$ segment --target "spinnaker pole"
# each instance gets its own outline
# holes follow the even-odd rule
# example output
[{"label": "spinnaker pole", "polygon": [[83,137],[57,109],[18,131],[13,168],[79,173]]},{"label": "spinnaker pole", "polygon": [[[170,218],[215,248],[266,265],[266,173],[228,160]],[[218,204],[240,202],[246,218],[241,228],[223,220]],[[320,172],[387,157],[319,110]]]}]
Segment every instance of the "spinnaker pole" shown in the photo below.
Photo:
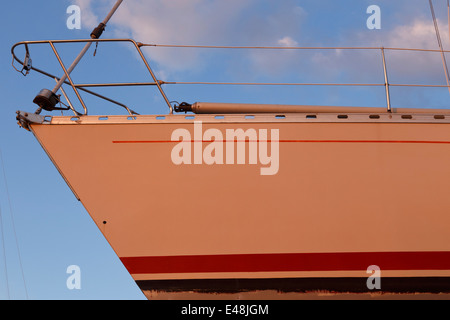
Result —
[{"label": "spinnaker pole", "polygon": [[[51,91],[47,89],[42,89],[33,101],[33,102],[39,106],[38,110],[36,112],[37,114],[41,112],[42,109],[49,111],[55,110],[55,107],[59,100],[58,96],[56,94],[63,84],[67,79],[68,75],[72,72],[91,46],[93,42],[88,42],[75,59],[71,65],[60,79],[56,85]],[[103,21],[92,31],[90,35],[91,39],[99,39],[104,31],[107,24],[123,1],[124,0],[118,0],[114,6]]]}]

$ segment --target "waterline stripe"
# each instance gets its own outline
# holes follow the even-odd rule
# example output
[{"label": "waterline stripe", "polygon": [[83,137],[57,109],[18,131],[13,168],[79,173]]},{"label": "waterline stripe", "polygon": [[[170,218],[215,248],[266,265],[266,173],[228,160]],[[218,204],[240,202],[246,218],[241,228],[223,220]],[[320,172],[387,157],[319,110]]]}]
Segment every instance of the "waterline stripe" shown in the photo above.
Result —
[{"label": "waterline stripe", "polygon": [[377,265],[382,270],[450,270],[450,252],[434,251],[427,252],[347,252],[325,253],[294,253],[272,254],[248,254],[214,255],[168,256],[120,257],[122,262],[130,274],[186,273],[242,272],[274,272],[297,271],[352,271],[365,270],[371,265]]}]

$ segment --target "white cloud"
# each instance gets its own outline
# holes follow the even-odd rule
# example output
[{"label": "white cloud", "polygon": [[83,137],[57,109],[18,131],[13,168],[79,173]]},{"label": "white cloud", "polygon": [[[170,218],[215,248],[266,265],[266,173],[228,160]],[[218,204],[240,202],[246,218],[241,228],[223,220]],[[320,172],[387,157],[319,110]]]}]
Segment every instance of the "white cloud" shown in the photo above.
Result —
[{"label": "white cloud", "polygon": [[[227,45],[294,45],[298,43],[294,40],[299,33],[298,23],[305,15],[304,10],[296,4],[296,0],[286,0],[281,3],[269,1],[253,0],[158,0],[128,0],[123,2],[121,6],[112,19],[107,32],[113,31],[115,37],[129,37],[143,43],[162,44]],[[157,64],[157,68],[165,71],[169,75],[189,70],[202,69],[205,61],[219,51],[188,49],[172,49],[151,47],[144,49]],[[115,1],[107,1],[77,0],[87,20],[92,21],[95,17],[92,11],[99,12],[99,3],[103,5],[101,9],[106,14],[107,2],[111,8]],[[262,7],[273,8],[273,10],[266,10],[263,16],[258,9]],[[243,52],[244,56],[253,54],[248,52]]]},{"label": "white cloud", "polygon": [[75,4],[79,6],[81,11],[82,23],[83,28],[92,29],[98,25],[101,21],[99,21],[99,19],[94,13],[92,9],[92,0],[75,0]]},{"label": "white cloud", "polygon": [[[434,49],[439,49],[434,26],[431,20],[424,20],[418,19],[407,25],[403,25],[396,27],[393,31],[389,33],[385,40],[386,46],[395,47],[415,48]],[[445,24],[438,20],[439,30],[443,44],[448,47],[449,43],[448,38],[448,30],[445,26]]]},{"label": "white cloud", "polygon": [[291,37],[287,36],[280,39],[279,38],[278,43],[280,46],[289,47],[293,47],[298,46],[298,42],[292,39]]},{"label": "white cloud", "polygon": [[[232,43],[232,34],[239,31],[234,26],[238,24],[242,12],[254,3],[254,0],[241,1],[235,0],[193,0],[189,1],[181,0],[157,0],[151,1],[135,0],[125,2],[114,18],[114,26],[119,30],[128,32],[129,36],[141,42],[147,43],[166,44],[215,44]],[[185,71],[201,65],[202,52],[192,49],[166,49],[153,48],[145,50],[151,54],[152,59],[159,64],[159,68],[163,68],[167,72]]]},{"label": "white cloud", "polygon": [[[381,50],[366,50],[362,51],[344,50],[338,50],[316,51],[312,58],[310,68],[314,70],[324,78],[333,78],[350,82],[383,83],[384,81]],[[367,30],[356,33],[350,31],[345,39],[354,39],[353,46],[370,47],[423,49],[439,50],[434,26],[431,20],[417,19],[407,24],[397,26],[391,29],[385,29],[376,34]],[[390,82],[407,84],[411,83],[446,84],[440,52],[426,52],[387,50],[385,52]],[[449,49],[449,33],[444,23],[440,22],[440,32],[444,48]],[[450,64],[450,54],[447,58]],[[344,73],[346,79],[341,78]]]},{"label": "white cloud", "polygon": [[[418,83],[429,82],[445,84],[445,78],[441,55],[439,52],[424,52],[402,51],[388,51],[386,54],[389,64],[388,68],[392,72],[394,79],[398,81]],[[430,49],[437,50],[439,49],[434,26],[431,20],[416,19],[409,24],[396,27],[384,37],[383,42],[385,47],[397,48]],[[448,47],[449,42],[448,40],[449,34],[447,28],[443,28],[444,23],[439,23],[440,27],[439,29],[444,49]]]},{"label": "white cloud", "polygon": [[[129,37],[145,43],[209,45],[327,46],[314,32],[323,32],[323,28],[311,29],[301,28],[302,21],[309,18],[307,12],[294,0],[285,0],[278,2],[264,0],[126,0],[121,6],[111,21],[107,32],[111,32],[108,37]],[[214,76],[235,75],[230,81],[256,81],[291,82],[321,82],[380,83],[384,81],[380,51],[327,50],[323,51],[270,50],[228,51],[223,55],[221,51],[211,50],[151,48],[144,49],[161,79],[193,81],[191,75],[222,65],[222,72]],[[338,34],[331,32],[333,45],[356,46],[423,48],[438,49],[433,22],[425,16],[411,19],[417,12],[413,11],[409,16],[402,15],[402,20],[384,23],[381,31],[366,30],[365,24],[359,29],[341,28]],[[400,51],[386,51],[390,82],[416,83],[429,82],[441,84],[445,83],[440,55],[411,53]],[[76,0],[82,9],[83,24],[96,26],[116,0]],[[446,21],[439,21],[442,40],[446,49],[450,49],[449,34]],[[224,80],[220,78],[209,81],[219,81]]]}]

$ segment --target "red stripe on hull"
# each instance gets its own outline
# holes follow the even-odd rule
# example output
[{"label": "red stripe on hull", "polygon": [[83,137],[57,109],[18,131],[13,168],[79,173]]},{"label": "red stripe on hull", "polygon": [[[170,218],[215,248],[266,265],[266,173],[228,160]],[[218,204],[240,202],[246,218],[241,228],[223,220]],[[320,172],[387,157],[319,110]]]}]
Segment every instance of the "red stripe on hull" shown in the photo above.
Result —
[{"label": "red stripe on hull", "polygon": [[241,272],[275,272],[298,271],[356,271],[365,270],[371,265],[377,265],[382,270],[450,270],[450,252],[382,252],[356,253],[303,253],[281,254],[256,254],[222,255],[175,256],[137,257],[122,257],[121,261],[131,274],[185,273]]}]

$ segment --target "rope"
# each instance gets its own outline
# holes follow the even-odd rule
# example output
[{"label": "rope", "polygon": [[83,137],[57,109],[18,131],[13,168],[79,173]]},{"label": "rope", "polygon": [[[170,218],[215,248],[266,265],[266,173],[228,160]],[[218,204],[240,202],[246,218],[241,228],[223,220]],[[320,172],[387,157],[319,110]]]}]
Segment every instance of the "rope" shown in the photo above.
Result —
[{"label": "rope", "polygon": [[6,288],[8,300],[10,299],[10,295],[9,284],[6,257],[6,253],[5,242],[4,233],[3,220],[1,206],[0,207],[0,231],[2,239],[3,256],[4,260],[5,275],[6,283]]},{"label": "rope", "polygon": [[[9,207],[12,226],[17,251],[19,260],[19,264],[23,281],[24,285],[25,292],[26,298],[28,301],[28,296],[27,287],[24,275],[22,262],[18,241],[15,225],[14,220],[13,213],[10,196],[6,176],[5,168],[2,153],[0,148],[0,160],[5,184]],[[6,263],[6,257],[5,259],[5,265]]]}]

